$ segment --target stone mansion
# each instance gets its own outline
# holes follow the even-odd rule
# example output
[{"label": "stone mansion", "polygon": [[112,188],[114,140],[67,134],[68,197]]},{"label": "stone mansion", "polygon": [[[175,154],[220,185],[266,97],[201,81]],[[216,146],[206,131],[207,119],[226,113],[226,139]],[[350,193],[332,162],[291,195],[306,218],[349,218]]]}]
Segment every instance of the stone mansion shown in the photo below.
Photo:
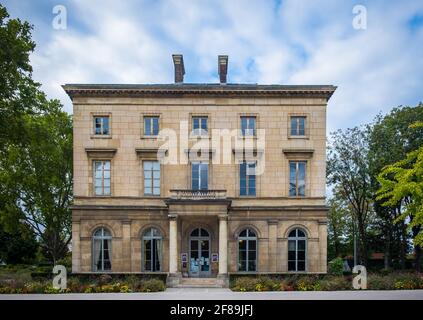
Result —
[{"label": "stone mansion", "polygon": [[73,124],[74,202],[72,208],[72,273],[161,273],[167,275],[169,286],[176,285],[189,278],[212,278],[226,286],[229,274],[327,273],[327,208],[325,201],[326,106],[336,87],[329,85],[266,85],[227,83],[228,56],[218,56],[219,83],[183,83],[185,69],[183,55],[173,55],[175,84],[67,84],[63,86],[73,103]]}]

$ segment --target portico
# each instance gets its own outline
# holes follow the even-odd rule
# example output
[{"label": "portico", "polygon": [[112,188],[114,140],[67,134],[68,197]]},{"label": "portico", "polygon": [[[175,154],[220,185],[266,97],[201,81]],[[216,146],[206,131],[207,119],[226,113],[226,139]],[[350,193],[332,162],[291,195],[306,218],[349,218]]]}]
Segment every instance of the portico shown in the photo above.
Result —
[{"label": "portico", "polygon": [[226,282],[228,278],[228,211],[231,201],[226,198],[226,190],[171,190],[171,197],[167,202],[169,213],[169,272],[168,285],[178,285],[180,278],[193,277],[205,278],[216,277],[222,282]]}]

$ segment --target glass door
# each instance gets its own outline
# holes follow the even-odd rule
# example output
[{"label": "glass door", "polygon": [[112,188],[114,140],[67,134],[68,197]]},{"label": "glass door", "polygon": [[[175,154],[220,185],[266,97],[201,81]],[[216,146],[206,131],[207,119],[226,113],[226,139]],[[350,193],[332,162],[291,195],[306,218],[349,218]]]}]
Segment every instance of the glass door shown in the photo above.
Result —
[{"label": "glass door", "polygon": [[210,265],[210,240],[209,235],[207,231],[199,228],[194,230],[191,234],[190,241],[190,273],[189,271],[191,277],[204,277],[209,276],[211,272]]}]

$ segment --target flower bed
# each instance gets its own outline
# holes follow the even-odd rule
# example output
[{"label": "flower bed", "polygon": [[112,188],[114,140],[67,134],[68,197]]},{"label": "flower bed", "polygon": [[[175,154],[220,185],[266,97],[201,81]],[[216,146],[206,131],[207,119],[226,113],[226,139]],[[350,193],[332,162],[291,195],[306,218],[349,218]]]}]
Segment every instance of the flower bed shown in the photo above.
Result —
[{"label": "flower bed", "polygon": [[[231,290],[243,292],[246,291],[326,291],[353,290],[352,283],[353,276],[333,275],[288,275],[284,276],[234,276],[231,280]],[[394,272],[386,275],[376,274],[368,274],[367,290],[404,290],[423,289],[423,274],[412,272]]]},{"label": "flower bed", "polygon": [[52,279],[46,279],[40,280],[38,277],[37,280],[16,279],[0,280],[0,294],[20,294],[43,293],[49,294],[58,293],[112,293],[147,292],[153,292],[164,291],[166,287],[163,280],[154,278],[145,278],[134,276],[122,276],[116,279],[107,274],[94,277],[82,277],[74,276],[68,277],[67,285],[67,289],[64,290],[56,289],[52,286]]}]

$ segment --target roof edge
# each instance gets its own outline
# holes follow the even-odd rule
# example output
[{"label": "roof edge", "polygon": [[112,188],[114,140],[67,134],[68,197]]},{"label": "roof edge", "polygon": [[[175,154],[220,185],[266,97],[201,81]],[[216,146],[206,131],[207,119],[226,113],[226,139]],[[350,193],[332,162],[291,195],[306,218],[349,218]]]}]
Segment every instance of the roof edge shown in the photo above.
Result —
[{"label": "roof edge", "polygon": [[297,97],[295,98],[307,97],[324,98],[328,100],[335,91],[337,87],[332,85],[268,85],[246,84],[228,84],[224,85],[218,84],[66,84],[61,86],[72,100],[75,97],[115,97],[122,96],[126,97],[153,96],[157,97],[197,95],[212,96],[221,96],[225,97],[229,96],[280,97]]}]

